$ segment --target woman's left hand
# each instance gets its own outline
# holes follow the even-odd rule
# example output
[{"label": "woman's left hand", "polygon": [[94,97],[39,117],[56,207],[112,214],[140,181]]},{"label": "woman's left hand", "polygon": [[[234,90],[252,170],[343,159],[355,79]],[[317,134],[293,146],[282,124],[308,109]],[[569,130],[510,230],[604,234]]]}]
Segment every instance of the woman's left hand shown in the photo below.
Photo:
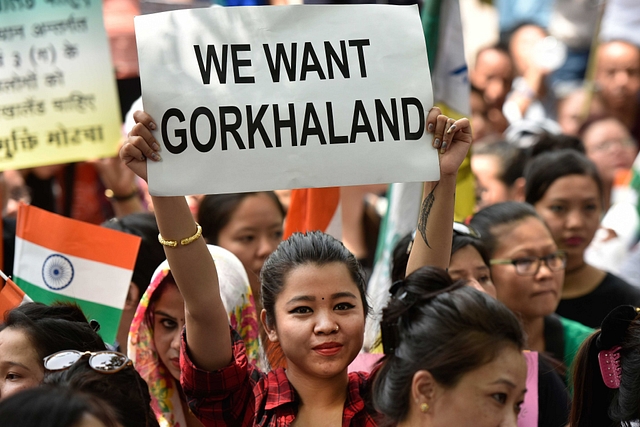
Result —
[{"label": "woman's left hand", "polygon": [[439,150],[440,166],[440,170],[441,176],[448,175],[456,175],[460,166],[464,160],[472,143],[472,132],[469,120],[466,118],[455,120],[443,114],[438,107],[433,107],[429,112],[427,119],[427,131],[434,134],[433,147]]}]

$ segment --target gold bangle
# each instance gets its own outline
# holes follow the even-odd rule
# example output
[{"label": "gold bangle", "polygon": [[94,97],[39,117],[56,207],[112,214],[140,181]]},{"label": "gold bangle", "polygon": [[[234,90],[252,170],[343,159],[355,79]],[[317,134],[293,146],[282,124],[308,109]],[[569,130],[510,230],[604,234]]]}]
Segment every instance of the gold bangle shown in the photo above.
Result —
[{"label": "gold bangle", "polygon": [[186,238],[179,240],[171,240],[165,239],[158,233],[158,240],[161,245],[171,247],[177,247],[179,243],[182,247],[190,244],[202,236],[202,228],[197,222],[196,224],[197,229],[195,234]]},{"label": "gold bangle", "polygon": [[130,200],[139,195],[137,187],[134,186],[131,193],[124,195],[117,195],[110,189],[106,189],[104,193],[106,198],[111,201],[114,202],[121,202]]}]

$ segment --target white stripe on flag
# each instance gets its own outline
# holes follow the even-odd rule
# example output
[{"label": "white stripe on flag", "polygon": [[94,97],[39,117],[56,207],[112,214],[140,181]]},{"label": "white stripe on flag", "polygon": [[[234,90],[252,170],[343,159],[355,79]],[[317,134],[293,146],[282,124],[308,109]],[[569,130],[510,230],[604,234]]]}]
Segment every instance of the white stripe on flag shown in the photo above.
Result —
[{"label": "white stripe on flag", "polygon": [[[108,306],[119,309],[123,308],[129,284],[131,279],[132,271],[118,267],[57,252],[16,237],[16,243],[15,254],[21,254],[19,261],[19,268],[13,268],[19,272],[19,278],[53,293]],[[58,290],[54,289],[58,286],[49,278],[50,285],[46,285],[43,276],[43,266],[48,257],[54,254],[62,255],[73,267],[73,278],[68,286]],[[60,258],[52,259],[60,261],[60,269],[69,268],[65,260]],[[63,286],[68,280],[61,280],[59,286]],[[114,289],[117,285],[120,289]]]}]

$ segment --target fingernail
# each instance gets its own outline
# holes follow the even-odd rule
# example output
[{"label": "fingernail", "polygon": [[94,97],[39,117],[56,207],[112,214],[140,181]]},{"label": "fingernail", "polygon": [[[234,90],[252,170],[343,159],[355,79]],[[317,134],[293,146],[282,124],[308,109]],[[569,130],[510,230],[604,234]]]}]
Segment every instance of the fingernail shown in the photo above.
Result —
[{"label": "fingernail", "polygon": [[441,149],[440,153],[443,154],[445,153],[447,146],[447,142],[445,141],[443,141],[441,148]]},{"label": "fingernail", "polygon": [[161,159],[160,155],[156,153],[152,153],[151,156],[151,158],[155,161],[160,161]]},{"label": "fingernail", "polygon": [[434,148],[440,148],[440,139],[436,138],[435,137],[433,144]]},{"label": "fingernail", "polygon": [[155,141],[152,145],[152,149],[155,151],[158,151],[160,148],[159,144],[156,142]]},{"label": "fingernail", "polygon": [[456,125],[452,125],[447,131],[447,134],[451,134],[450,133],[455,131],[456,129]]},{"label": "fingernail", "polygon": [[154,122],[150,122],[149,127],[150,129],[155,130],[156,128],[156,124]]},{"label": "fingernail", "polygon": [[434,128],[434,127],[433,123],[429,123],[428,126],[428,132],[433,132]]},{"label": "fingernail", "polygon": [[141,155],[140,161],[141,159],[141,161],[145,161],[146,159],[145,155]]}]

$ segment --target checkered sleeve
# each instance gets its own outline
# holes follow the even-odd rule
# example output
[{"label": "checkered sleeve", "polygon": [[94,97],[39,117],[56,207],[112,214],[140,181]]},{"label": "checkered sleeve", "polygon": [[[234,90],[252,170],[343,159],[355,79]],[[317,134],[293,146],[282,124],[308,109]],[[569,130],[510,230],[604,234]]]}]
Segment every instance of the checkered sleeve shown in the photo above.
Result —
[{"label": "checkered sleeve", "polygon": [[263,376],[253,365],[248,363],[244,344],[235,330],[230,328],[231,333],[233,358],[227,366],[217,371],[206,371],[196,367],[190,358],[187,346],[186,328],[182,333],[181,352],[181,384],[191,409],[200,421],[207,427],[224,427],[228,426],[247,427],[254,425],[255,411],[255,403],[254,388],[257,380]]}]

